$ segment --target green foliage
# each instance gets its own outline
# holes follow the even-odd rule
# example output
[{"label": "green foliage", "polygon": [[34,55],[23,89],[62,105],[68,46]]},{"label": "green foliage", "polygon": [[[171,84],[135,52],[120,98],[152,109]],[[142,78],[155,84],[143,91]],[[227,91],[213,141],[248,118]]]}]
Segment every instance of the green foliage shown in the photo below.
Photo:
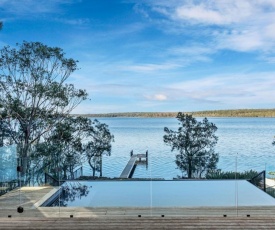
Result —
[{"label": "green foliage", "polygon": [[245,179],[247,180],[252,178],[259,174],[258,173],[258,172],[253,170],[242,172],[238,172],[230,171],[224,172],[220,170],[216,170],[214,171],[210,171],[206,174],[205,178],[208,179]]},{"label": "green foliage", "polygon": [[87,93],[83,90],[78,90],[71,84],[66,84],[66,81],[72,72],[77,69],[77,61],[70,58],[66,58],[62,49],[55,47],[50,47],[38,42],[24,42],[20,45],[19,43],[15,49],[7,46],[0,50],[0,101],[1,113],[5,114],[4,118],[8,128],[9,137],[18,146],[18,156],[24,158],[23,165],[24,171],[28,170],[30,163],[25,161],[32,151],[32,145],[40,142],[44,135],[52,129],[74,109],[79,103],[87,98]]},{"label": "green foliage", "polygon": [[103,171],[99,166],[102,161],[102,154],[111,155],[111,142],[113,138],[106,124],[102,124],[96,120],[93,121],[88,118],[80,117],[68,117],[63,119],[49,132],[44,136],[43,141],[35,145],[35,147],[31,156],[33,164],[33,170],[38,174],[43,174],[45,170],[53,176],[57,178],[73,178],[73,173],[75,168],[88,160],[93,170],[93,174],[94,176],[96,171]]},{"label": "green foliage", "polygon": [[93,129],[92,135],[89,136],[88,142],[85,146],[85,153],[89,164],[93,171],[93,177],[95,177],[95,172],[98,171],[100,172],[100,176],[102,176],[102,154],[109,155],[111,154],[111,142],[114,141],[114,137],[111,134],[109,130],[107,125],[105,124],[100,123],[98,120],[94,120],[93,123],[92,129]]},{"label": "green foliage", "polygon": [[43,137],[44,141],[36,144],[33,153],[31,157],[36,164],[37,169],[46,168],[49,173],[54,176],[58,178],[58,173],[61,173],[55,170],[59,167],[62,171],[62,178],[67,178],[68,172],[72,178],[74,169],[82,163],[83,159],[84,148],[82,140],[87,138],[91,132],[91,122],[89,119],[81,117],[68,117],[63,119],[49,132]]},{"label": "green foliage", "polygon": [[275,198],[275,189],[272,187],[267,187],[266,189],[266,193],[267,193],[271,196]]},{"label": "green foliage", "polygon": [[268,173],[270,176],[270,178],[275,178],[275,172],[273,170],[272,172],[268,172]]},{"label": "green foliage", "polygon": [[171,150],[179,152],[176,156],[176,164],[179,169],[184,173],[186,173],[188,178],[192,178],[196,177],[200,178],[209,171],[216,169],[216,165],[218,161],[218,154],[213,151],[218,139],[215,135],[217,128],[214,124],[209,122],[205,117],[202,122],[199,122],[194,118],[190,115],[182,113],[178,113],[177,117],[180,126],[177,131],[170,130],[166,126],[164,129],[165,134],[164,137],[164,143],[171,146]]},{"label": "green foliage", "polygon": [[[220,110],[206,111],[190,112],[186,112],[186,114],[192,115],[195,117],[275,117],[275,109],[241,109],[237,110]],[[95,114],[82,114],[82,116],[91,117],[140,117],[153,118],[157,118],[159,117],[164,118],[168,117],[173,118],[177,116],[177,112],[129,112],[127,113],[117,113]]]}]

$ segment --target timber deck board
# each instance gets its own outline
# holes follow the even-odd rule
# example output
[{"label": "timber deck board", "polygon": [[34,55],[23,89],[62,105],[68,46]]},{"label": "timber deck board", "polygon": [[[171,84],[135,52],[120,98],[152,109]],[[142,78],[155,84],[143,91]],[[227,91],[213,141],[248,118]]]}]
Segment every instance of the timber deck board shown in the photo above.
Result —
[{"label": "timber deck board", "polygon": [[[182,208],[173,207],[167,208],[159,208],[149,207],[145,208],[133,207],[94,208],[76,207],[34,207],[34,204],[52,191],[53,187],[38,187],[34,188],[21,188],[21,205],[25,208],[22,214],[17,213],[17,208],[19,204],[19,189],[14,190],[0,197],[0,229],[49,229],[53,230],[58,229],[68,229],[72,230],[77,229],[275,229],[275,207],[270,206],[244,207],[216,207]],[[73,214],[73,218],[69,217]],[[8,218],[9,214],[12,217]]]},{"label": "timber deck board", "polygon": [[[113,208],[57,207],[41,207],[35,208],[34,204],[50,192],[54,188],[50,187],[38,188],[22,188],[21,193],[22,205],[25,211],[21,214],[17,213],[19,189],[12,191],[0,197],[0,230],[11,229],[49,229],[53,230],[58,229],[68,229],[72,230],[77,229],[275,229],[275,207],[239,207],[237,211],[234,207],[180,208],[125,208],[119,207]],[[225,213],[228,217],[222,217]],[[7,215],[11,215],[10,219]],[[69,217],[73,214],[73,218]]]},{"label": "timber deck board", "polygon": [[145,229],[275,229],[275,218],[269,218],[265,217],[259,218],[242,218],[238,217],[226,218],[187,217],[175,218],[170,217],[166,218],[156,217],[130,217],[98,217],[94,218],[0,218],[0,223],[1,229],[73,229]]}]

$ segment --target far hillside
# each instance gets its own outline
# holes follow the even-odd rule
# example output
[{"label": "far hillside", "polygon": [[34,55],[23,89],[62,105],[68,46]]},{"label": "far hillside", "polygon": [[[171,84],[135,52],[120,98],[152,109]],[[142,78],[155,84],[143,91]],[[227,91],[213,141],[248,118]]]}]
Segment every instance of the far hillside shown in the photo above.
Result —
[{"label": "far hillside", "polygon": [[[184,112],[190,114],[191,114],[196,117],[275,117],[275,109],[240,109],[238,110],[217,110],[189,112]],[[116,113],[94,114],[73,114],[76,115],[88,117],[142,117],[153,118],[164,117],[162,118],[169,117],[176,117],[177,113],[178,112],[127,112],[123,113]]]}]

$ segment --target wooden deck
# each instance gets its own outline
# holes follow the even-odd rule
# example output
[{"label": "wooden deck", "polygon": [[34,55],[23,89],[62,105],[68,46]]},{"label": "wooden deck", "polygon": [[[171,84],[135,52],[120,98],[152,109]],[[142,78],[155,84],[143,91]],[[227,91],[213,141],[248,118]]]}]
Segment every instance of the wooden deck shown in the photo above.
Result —
[{"label": "wooden deck", "polygon": [[240,218],[236,217],[228,218],[185,217],[137,217],[126,218],[124,217],[97,217],[95,218],[47,218],[49,219],[41,218],[0,218],[0,223],[1,229],[52,229],[50,230],[59,229],[72,229],[70,230],[79,229],[275,229],[275,217],[268,218],[264,217],[252,218]]},{"label": "wooden deck", "polygon": [[[74,229],[275,229],[275,207],[238,207],[238,211],[235,207],[211,207],[189,208],[137,208],[133,207],[127,208],[118,207],[108,208],[62,207],[39,207],[39,204],[57,189],[52,187],[23,187],[20,191],[17,189],[6,194],[0,197],[0,229]],[[19,204],[25,209],[21,214],[17,213],[17,208]],[[19,191],[21,194],[21,204],[19,198]]]}]

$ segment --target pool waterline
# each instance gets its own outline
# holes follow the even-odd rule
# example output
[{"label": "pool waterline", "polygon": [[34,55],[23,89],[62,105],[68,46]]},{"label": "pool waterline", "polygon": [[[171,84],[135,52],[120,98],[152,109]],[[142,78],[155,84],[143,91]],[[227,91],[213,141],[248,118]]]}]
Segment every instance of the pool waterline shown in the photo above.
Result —
[{"label": "pool waterline", "polygon": [[115,181],[69,181],[62,185],[57,196],[61,198],[50,206],[81,207],[92,207],[96,208],[105,207],[124,207],[157,208],[161,207],[165,208],[170,207],[214,207],[257,206],[275,206],[275,199],[245,180],[168,180],[152,181],[148,180],[144,181]]}]

